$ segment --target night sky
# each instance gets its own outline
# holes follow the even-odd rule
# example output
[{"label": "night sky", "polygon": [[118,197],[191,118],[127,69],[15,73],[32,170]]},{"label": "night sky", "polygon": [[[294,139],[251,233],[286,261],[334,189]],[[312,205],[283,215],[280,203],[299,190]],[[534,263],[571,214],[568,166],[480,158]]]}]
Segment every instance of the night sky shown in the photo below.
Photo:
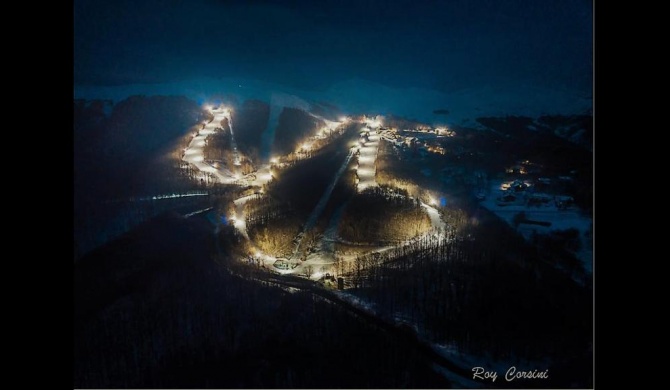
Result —
[{"label": "night sky", "polygon": [[293,88],[322,90],[337,82],[353,79],[367,80],[393,87],[424,87],[445,92],[469,87],[521,84],[580,91],[590,96],[592,80],[592,2],[587,0],[466,0],[444,1],[414,0],[304,0],[290,1],[268,0],[201,0],[179,1],[137,0],[74,0],[74,80],[76,85],[106,85],[165,82],[203,77],[256,79],[274,82]]}]

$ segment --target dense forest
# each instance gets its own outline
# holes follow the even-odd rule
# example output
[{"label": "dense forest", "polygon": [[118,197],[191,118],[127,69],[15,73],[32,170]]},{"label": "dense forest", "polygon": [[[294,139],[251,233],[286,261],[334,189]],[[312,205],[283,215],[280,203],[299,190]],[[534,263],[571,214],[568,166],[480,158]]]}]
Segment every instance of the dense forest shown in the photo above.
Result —
[{"label": "dense forest", "polygon": [[309,214],[334,178],[335,174],[344,162],[348,152],[347,144],[357,137],[355,126],[351,126],[348,130],[319,151],[309,159],[297,161],[293,166],[277,172],[278,180],[272,181],[267,191],[277,198],[288,203],[296,210],[305,214]]},{"label": "dense forest", "polygon": [[[491,131],[466,131],[468,138],[461,140],[459,146],[464,150],[480,150],[477,158],[492,173],[499,173],[501,166],[509,165],[521,160],[527,160],[539,169],[535,177],[552,177],[569,175],[572,179],[566,193],[572,195],[576,204],[587,213],[591,212],[593,205],[593,169],[592,136],[592,116],[578,115],[576,116],[542,116],[535,120],[527,117],[510,116],[501,118],[493,117],[480,117],[476,121]],[[489,144],[489,150],[482,147]],[[579,140],[575,141],[577,132]],[[467,156],[470,152],[462,154]]]},{"label": "dense forest", "polygon": [[[346,144],[356,136],[355,127],[351,128],[338,136],[309,159],[296,161],[287,168],[275,170],[274,174],[277,179],[270,182],[265,193],[257,198],[249,201],[245,206],[247,229],[252,240],[266,253],[281,257],[290,255],[295,247],[294,240],[303,227],[308,217],[345,160],[347,151]],[[351,188],[343,185],[336,185],[333,195],[336,201],[340,202],[351,193]],[[325,218],[332,212],[332,201],[326,207]],[[343,183],[352,181],[351,174],[343,175]],[[307,235],[314,236],[319,233],[315,230]]]},{"label": "dense forest", "polygon": [[422,208],[419,200],[409,197],[407,191],[385,186],[369,188],[353,197],[345,209],[339,228],[339,236],[346,241],[360,243],[378,243],[401,242],[424,233],[431,229],[431,223],[429,218]]},{"label": "dense forest", "polygon": [[242,273],[228,271],[220,265],[228,265],[225,246],[220,248],[219,265],[210,259],[216,251],[210,224],[201,218],[187,219],[166,213],[84,257],[75,267],[74,388],[349,388],[372,387],[449,388],[450,383],[432,370],[429,363],[415,349],[340,307],[324,301],[307,292],[290,293],[270,284],[245,279]]},{"label": "dense forest", "polygon": [[551,372],[578,376],[587,383],[590,379],[592,300],[592,289],[589,283],[580,284],[552,266],[553,256],[528,244],[508,226],[482,209],[474,218],[456,210],[446,212],[450,228],[443,237],[427,235],[409,245],[383,252],[360,256],[352,264],[340,260],[336,266],[340,274],[345,275],[351,292],[371,302],[378,315],[417,324],[419,331],[437,343],[456,346],[460,351],[501,361],[539,361],[551,355]]},{"label": "dense forest", "polygon": [[245,204],[245,211],[248,234],[251,239],[263,252],[276,257],[287,257],[291,254],[295,246],[292,242],[299,232],[301,226],[304,222],[304,215],[291,208],[289,204],[281,201],[268,195],[252,199]]},{"label": "dense forest", "polygon": [[115,104],[108,115],[102,109],[101,105],[93,102],[79,100],[74,102],[74,149],[75,197],[80,198],[98,197],[113,198],[128,196],[136,196],[151,191],[150,184],[167,176],[147,177],[140,175],[146,165],[164,153],[169,153],[184,134],[195,125],[207,119],[209,115],[195,102],[184,97],[170,96],[132,96]]},{"label": "dense forest", "polygon": [[233,110],[232,117],[233,127],[237,144],[241,152],[249,156],[258,156],[261,143],[261,137],[268,125],[270,110],[268,103],[253,99],[247,100],[240,107]]},{"label": "dense forest", "polygon": [[[211,116],[193,101],[184,97],[168,96],[133,96],[120,102],[75,100],[73,106],[74,162],[74,260],[91,249],[124,232],[141,222],[166,210],[191,211],[212,206],[212,201],[206,194],[212,191],[212,180],[181,160],[183,150],[188,144],[192,136]],[[153,198],[170,194],[190,195],[182,198]]]},{"label": "dense forest", "polygon": [[226,163],[226,165],[233,165],[233,156],[231,142],[231,137],[230,128],[225,118],[220,125],[220,129],[207,137],[203,151],[203,156],[206,161],[221,161]]},{"label": "dense forest", "polygon": [[[544,235],[534,234],[526,241],[514,229],[527,221],[521,212],[512,227],[478,204],[473,190],[489,180],[511,177],[503,168],[526,158],[542,170],[529,175],[572,175],[552,191],[574,195],[576,203],[589,213],[592,193],[589,141],[583,134],[590,117],[479,118],[480,129],[456,128],[455,136],[438,139],[446,154],[429,153],[416,145],[399,147],[381,140],[376,165],[376,181],[381,185],[356,193],[355,157],[351,159],[315,225],[306,230],[306,221],[342,166],[361,126],[356,123],[313,142],[309,153],[289,153],[323,124],[305,111],[285,107],[280,116],[273,151],[290,154],[272,165],[273,180],[263,188],[224,186],[182,160],[183,149],[210,116],[187,98],[134,96],[121,102],[75,101],[75,240],[75,387],[448,387],[452,385],[432,370],[428,361],[408,344],[341,307],[304,290],[287,290],[238,261],[254,251],[228,218],[236,212],[233,199],[253,194],[244,207],[247,231],[254,245],[271,256],[287,257],[296,252],[304,259],[328,229],[341,239],[333,244],[336,263],[328,271],[344,278],[345,297],[364,302],[374,314],[390,323],[405,323],[429,343],[445,345],[486,362],[544,363],[552,372],[551,388],[592,384],[592,282],[574,253],[592,240],[592,227],[583,243],[576,229],[556,230]],[[269,105],[259,101],[247,101],[232,114],[236,140],[243,154],[242,171],[251,172],[258,161],[258,147],[269,118]],[[231,130],[225,120],[218,131],[206,140],[205,159],[232,165]],[[431,232],[431,221],[420,203],[439,193],[438,210],[448,230]],[[323,105],[320,112],[333,114],[337,108]],[[198,210],[203,212],[190,218],[180,217]],[[410,124],[394,117],[394,125]]]},{"label": "dense forest", "polygon": [[308,113],[300,109],[288,107],[285,107],[280,114],[278,124],[275,130],[274,144],[272,146],[272,154],[286,155],[297,149],[299,142],[309,136],[314,136],[317,130],[326,124],[322,121],[312,116]]},{"label": "dense forest", "polygon": [[408,169],[403,169],[403,163],[401,159],[401,153],[395,150],[393,145],[383,139],[379,144],[378,153],[375,166],[375,179],[379,185],[402,189],[407,192],[410,196],[416,197],[420,197],[422,193],[421,186],[416,183],[416,170],[411,167]]}]

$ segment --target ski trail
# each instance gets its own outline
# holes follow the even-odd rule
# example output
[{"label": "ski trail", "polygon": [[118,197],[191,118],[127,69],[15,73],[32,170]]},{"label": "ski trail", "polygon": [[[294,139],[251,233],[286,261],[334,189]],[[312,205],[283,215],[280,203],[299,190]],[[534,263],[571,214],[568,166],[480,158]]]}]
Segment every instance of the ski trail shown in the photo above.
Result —
[{"label": "ski trail", "polygon": [[237,145],[234,134],[232,118],[232,114],[229,110],[225,112],[224,117],[228,119],[228,124],[230,129],[231,137],[231,144],[233,151],[234,161],[234,165],[236,166],[240,166],[241,164],[239,153]]},{"label": "ski trail", "polygon": [[339,240],[337,235],[339,224],[347,205],[349,204],[349,200],[348,200],[335,210],[323,235],[318,244],[318,249],[315,253],[308,255],[307,260],[311,263],[313,263],[315,259],[324,260],[330,263],[334,262],[335,243]]},{"label": "ski trail", "polygon": [[261,136],[261,151],[260,156],[263,161],[269,161],[271,157],[272,146],[274,142],[275,134],[279,122],[279,118],[282,111],[283,107],[275,105],[270,105],[270,112],[267,126],[265,130]]},{"label": "ski trail", "polygon": [[241,233],[245,238],[245,239],[249,240],[249,237],[246,224],[246,218],[244,214],[244,208],[246,203],[257,195],[253,194],[240,198],[234,200],[235,210],[235,218],[234,225]]},{"label": "ski trail", "polygon": [[313,227],[324,209],[339,179],[346,169],[354,154],[354,150],[352,147],[344,162],[339,169],[317,204],[308,218],[302,231],[298,236],[298,241],[291,257],[292,258],[298,252],[304,233]]},{"label": "ski trail", "polygon": [[440,218],[439,212],[436,208],[422,202],[421,201],[421,206],[425,209],[431,221],[432,227],[435,229],[446,229],[446,223]]},{"label": "ski trail", "polygon": [[370,131],[369,141],[364,144],[360,149],[360,155],[358,159],[359,165],[357,172],[359,178],[359,182],[357,187],[359,192],[363,191],[364,189],[378,186],[376,179],[376,162],[380,140],[380,135],[374,131]]},{"label": "ski trail", "polygon": [[[225,118],[230,118],[230,110],[223,111],[220,109],[215,110],[207,109],[214,115],[214,119],[205,125],[192,139],[185,151],[182,160],[187,162],[196,167],[199,171],[212,174],[222,183],[230,183],[236,179],[225,175],[220,172],[227,171],[218,169],[204,161],[204,147],[208,136],[214,134],[221,121]],[[232,126],[231,131],[232,134]]]},{"label": "ski trail", "polygon": [[150,196],[138,197],[134,197],[119,199],[115,199],[104,202],[106,203],[134,202],[150,201],[157,200],[180,198],[186,197],[203,196],[207,196],[210,194],[207,192],[187,192],[185,193],[179,193],[165,194]]},{"label": "ski trail", "polygon": [[188,218],[190,217],[213,209],[213,207],[208,207],[208,208],[197,210],[195,211],[184,215],[184,218]]}]

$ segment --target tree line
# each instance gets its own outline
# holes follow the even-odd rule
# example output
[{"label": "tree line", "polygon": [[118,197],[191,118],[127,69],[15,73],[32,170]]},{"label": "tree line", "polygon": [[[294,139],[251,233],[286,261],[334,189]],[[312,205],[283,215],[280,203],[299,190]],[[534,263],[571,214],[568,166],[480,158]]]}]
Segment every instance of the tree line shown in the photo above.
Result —
[{"label": "tree line", "polygon": [[449,229],[441,235],[425,235],[409,244],[384,252],[358,256],[354,262],[337,261],[335,268],[346,279],[353,292],[373,303],[379,315],[416,324],[422,333],[435,342],[457,346],[459,350],[481,356],[486,355],[498,360],[517,358],[536,359],[548,358],[566,362],[570,356],[588,353],[591,333],[591,288],[580,284],[545,262],[547,256],[517,237],[512,230],[504,224],[487,221]]},{"label": "tree line", "polygon": [[380,186],[367,189],[353,197],[344,212],[338,231],[341,238],[346,241],[364,243],[379,243],[403,241],[419,235],[429,230],[431,226],[430,220],[422,208],[419,200],[408,196],[407,191],[387,186]]}]

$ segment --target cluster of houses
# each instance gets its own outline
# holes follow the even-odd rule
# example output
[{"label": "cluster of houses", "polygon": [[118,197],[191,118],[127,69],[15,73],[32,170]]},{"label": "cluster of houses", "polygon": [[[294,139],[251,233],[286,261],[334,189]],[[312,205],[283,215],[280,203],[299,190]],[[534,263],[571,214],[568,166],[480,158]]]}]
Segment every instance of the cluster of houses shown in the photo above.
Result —
[{"label": "cluster of houses", "polygon": [[438,142],[431,142],[417,138],[419,137],[402,135],[392,129],[387,129],[381,128],[380,131],[381,137],[388,142],[390,142],[394,147],[399,149],[410,148],[416,149],[421,154],[434,153],[445,155],[447,150]]},{"label": "cluster of houses", "polygon": [[519,174],[524,175],[531,174],[540,174],[542,170],[542,166],[536,163],[531,162],[528,160],[520,161],[515,164],[511,166],[506,168],[505,172],[509,174]]},{"label": "cluster of houses", "polygon": [[545,205],[554,205],[559,209],[566,209],[570,207],[574,204],[574,200],[571,196],[563,195],[553,195],[539,191],[542,189],[541,184],[551,184],[551,179],[547,178],[540,178],[536,180],[534,185],[530,182],[526,180],[515,180],[509,183],[502,183],[501,188],[502,195],[498,197],[499,205],[505,205],[515,203],[522,203],[528,206],[534,206],[539,207]]},{"label": "cluster of houses", "polygon": [[407,132],[424,133],[434,134],[440,136],[452,137],[456,135],[455,131],[449,129],[445,127],[434,127],[436,128],[425,126],[420,126],[414,129],[403,129],[403,132]]}]

